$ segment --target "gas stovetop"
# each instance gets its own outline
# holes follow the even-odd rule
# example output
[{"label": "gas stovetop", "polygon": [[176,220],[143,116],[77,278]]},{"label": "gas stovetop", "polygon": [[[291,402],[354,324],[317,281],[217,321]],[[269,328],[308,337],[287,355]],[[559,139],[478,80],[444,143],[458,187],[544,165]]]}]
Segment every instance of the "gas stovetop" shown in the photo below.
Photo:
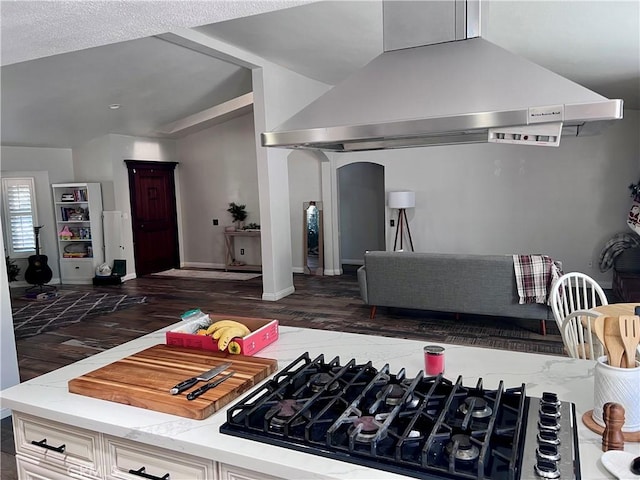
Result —
[{"label": "gas stovetop", "polygon": [[226,423],[220,427],[223,433],[417,478],[492,479],[580,478],[574,405],[560,401],[549,391],[541,399],[526,396],[524,384],[515,388],[504,388],[502,381],[496,390],[484,389],[481,378],[474,387],[462,385],[462,376],[453,382],[441,376],[425,377],[421,371],[415,378],[407,378],[404,369],[395,374],[390,373],[388,364],[378,371],[371,363],[358,364],[354,359],[342,366],[338,357],[327,362],[322,355],[312,360],[308,354],[303,354],[263,386],[228,409]]}]

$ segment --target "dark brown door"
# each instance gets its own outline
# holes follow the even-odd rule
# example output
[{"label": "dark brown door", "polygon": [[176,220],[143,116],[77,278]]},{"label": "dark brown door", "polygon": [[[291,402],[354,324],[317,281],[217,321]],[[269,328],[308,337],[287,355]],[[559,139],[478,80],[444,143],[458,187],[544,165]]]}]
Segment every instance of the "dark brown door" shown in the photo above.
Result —
[{"label": "dark brown door", "polygon": [[137,277],[174,268],[179,268],[178,234],[175,189],[174,170],[177,163],[173,162],[152,162],[125,160],[128,170],[132,217],[135,264]]}]

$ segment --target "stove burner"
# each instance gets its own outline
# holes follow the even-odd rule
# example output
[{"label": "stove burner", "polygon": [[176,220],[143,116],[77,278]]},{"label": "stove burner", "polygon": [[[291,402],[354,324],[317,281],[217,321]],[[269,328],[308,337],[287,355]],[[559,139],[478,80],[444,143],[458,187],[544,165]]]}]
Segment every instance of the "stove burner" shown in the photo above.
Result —
[{"label": "stove burner", "polygon": [[477,418],[485,418],[491,416],[493,411],[488,405],[487,401],[482,398],[478,397],[467,397],[464,401],[464,403],[459,407],[459,411],[466,415],[471,407],[472,413],[472,417]]},{"label": "stove burner", "polygon": [[[446,449],[447,453],[451,456],[452,454],[457,460],[466,461],[472,461],[477,459],[479,455],[479,448],[472,444],[468,435],[460,434],[452,435],[451,441],[447,444]],[[457,440],[459,446],[454,450],[454,445]]]},{"label": "stove burner", "polygon": [[[400,404],[403,396],[406,391],[403,387],[397,384],[392,384],[389,389],[385,399],[385,403],[390,406],[394,406]],[[410,400],[410,396],[407,400],[408,401]]]},{"label": "stove burner", "polygon": [[[301,405],[294,399],[285,399],[278,402],[271,408],[267,414],[267,418],[272,414],[273,416],[270,421],[270,427],[280,431],[287,422],[292,417],[301,409]],[[299,418],[290,426],[295,426],[304,422],[304,418]]]},{"label": "stove burner", "polygon": [[371,442],[378,432],[381,424],[372,416],[362,416],[354,419],[351,426],[347,432],[351,435],[355,431],[357,431],[355,439],[357,441],[365,443]]},{"label": "stove burner", "polygon": [[338,382],[329,383],[334,379],[329,373],[317,373],[311,377],[310,382],[311,390],[316,393],[323,390],[329,384],[327,391],[332,392],[336,391],[339,387]]}]

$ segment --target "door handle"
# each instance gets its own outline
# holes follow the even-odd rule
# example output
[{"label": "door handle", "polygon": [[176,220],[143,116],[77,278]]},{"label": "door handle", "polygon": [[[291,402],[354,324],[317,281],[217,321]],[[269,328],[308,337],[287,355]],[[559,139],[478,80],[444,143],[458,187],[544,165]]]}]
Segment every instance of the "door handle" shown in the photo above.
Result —
[{"label": "door handle", "polygon": [[128,473],[148,479],[153,480],[169,480],[170,478],[170,474],[168,473],[161,477],[145,473],[146,468],[143,465],[139,470],[130,469]]},{"label": "door handle", "polygon": [[46,438],[40,441],[31,441],[31,444],[36,445],[38,446],[46,449],[55,451],[59,453],[64,453],[66,448],[66,444],[63,444],[58,447],[52,446],[53,445],[48,445],[47,442]]}]

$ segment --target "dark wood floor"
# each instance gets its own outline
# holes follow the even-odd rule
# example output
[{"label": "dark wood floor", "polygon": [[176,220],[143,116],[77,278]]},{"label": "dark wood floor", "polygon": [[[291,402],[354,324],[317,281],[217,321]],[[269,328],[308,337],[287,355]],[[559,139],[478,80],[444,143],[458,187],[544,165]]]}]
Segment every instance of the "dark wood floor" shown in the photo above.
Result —
[{"label": "dark wood floor", "polygon": [[[182,312],[197,307],[208,313],[274,318],[296,322],[296,318],[308,325],[315,318],[330,317],[348,319],[350,315],[366,318],[368,310],[358,299],[357,286],[354,274],[332,277],[319,277],[295,275],[296,293],[278,302],[265,302],[261,300],[262,290],[262,278],[243,281],[222,281],[149,276],[128,281],[119,286],[59,286],[59,291],[83,291],[87,290],[124,293],[131,295],[143,295],[147,297],[146,303],[100,317],[94,317],[80,323],[17,341],[18,364],[21,381],[25,381],[111,348],[178,321]],[[0,479],[5,480],[17,480],[11,420],[9,416],[2,420],[0,443]],[[12,307],[26,303],[22,296],[25,289],[11,289]],[[335,299],[329,304],[328,298]]]},{"label": "dark wood floor", "polygon": [[[436,341],[446,341],[421,323],[429,316],[424,312],[401,312],[380,308],[374,320],[369,320],[369,308],[361,302],[354,268],[348,274],[330,277],[320,277],[305,275],[294,275],[295,293],[277,302],[262,302],[262,278],[243,281],[223,281],[149,276],[128,281],[119,286],[61,286],[60,290],[93,290],[146,296],[148,302],[104,316],[91,318],[77,324],[16,342],[21,382],[25,381],[123,343],[178,321],[182,312],[194,308],[200,308],[207,313],[276,318],[284,325],[308,327]],[[11,422],[9,418],[2,420],[1,439],[1,480],[16,480]],[[530,321],[522,326],[529,333],[517,350],[526,351],[528,342],[537,335],[537,322]],[[13,306],[25,301],[21,298],[23,291],[16,289],[11,292]],[[452,314],[438,314],[440,319],[453,319]],[[557,343],[558,338],[548,337],[548,341]]]}]

